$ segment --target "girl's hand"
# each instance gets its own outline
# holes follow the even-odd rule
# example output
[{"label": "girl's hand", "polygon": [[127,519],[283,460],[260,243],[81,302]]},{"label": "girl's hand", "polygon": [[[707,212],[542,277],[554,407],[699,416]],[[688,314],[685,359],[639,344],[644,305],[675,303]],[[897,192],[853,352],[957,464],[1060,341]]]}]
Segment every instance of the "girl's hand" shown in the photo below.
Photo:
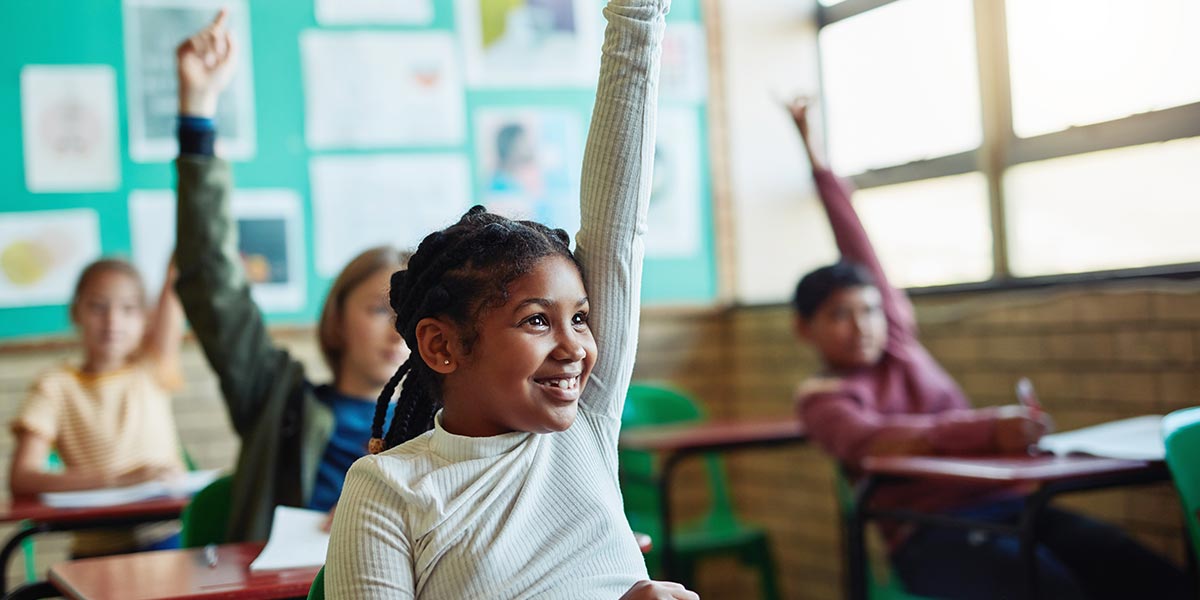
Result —
[{"label": "girl's hand", "polygon": [[699,600],[699,595],[687,589],[679,583],[642,580],[633,586],[619,600]]},{"label": "girl's hand", "polygon": [[237,55],[237,48],[229,31],[226,27],[227,11],[222,9],[208,26],[183,42],[176,51],[177,74],[179,82],[179,106],[180,114],[199,117],[212,117],[216,114],[217,101],[221,92],[229,83],[235,70]]}]

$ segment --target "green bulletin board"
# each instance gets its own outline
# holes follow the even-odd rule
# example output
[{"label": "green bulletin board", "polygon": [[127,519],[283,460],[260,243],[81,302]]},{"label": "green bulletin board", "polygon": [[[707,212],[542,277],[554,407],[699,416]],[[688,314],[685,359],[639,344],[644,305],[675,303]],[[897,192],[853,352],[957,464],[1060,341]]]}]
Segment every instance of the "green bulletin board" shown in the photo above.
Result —
[{"label": "green bulletin board", "polygon": [[[159,201],[173,190],[173,169],[169,156],[135,160],[131,129],[130,85],[147,85],[132,79],[126,54],[129,3],[180,5],[189,0],[13,0],[0,5],[5,50],[0,57],[0,131],[0,197],[0,340],[56,335],[69,332],[65,294],[24,294],[22,285],[36,286],[38,274],[17,268],[30,256],[18,239],[36,229],[25,226],[45,215],[89,215],[99,236],[94,245],[102,255],[134,259],[136,228],[130,208],[142,201]],[[456,142],[431,144],[390,143],[333,149],[312,141],[301,38],[315,33],[428,33],[453,38],[454,62],[465,62],[463,0],[431,0],[432,15],[418,23],[338,23],[317,17],[322,0],[250,0],[241,5],[249,14],[249,51],[243,64],[252,79],[252,150],[242,158],[233,158],[237,189],[252,192],[245,201],[251,205],[268,205],[280,195],[296,199],[295,237],[289,247],[299,271],[284,276],[301,283],[294,301],[266,311],[273,323],[313,323],[332,276],[315,251],[317,232],[311,162],[331,158],[422,157],[458,159],[467,165],[466,199],[491,205],[507,184],[498,176],[489,175],[489,150],[506,114],[533,113],[577,123],[577,135],[566,137],[559,170],[574,179],[566,183],[548,178],[549,186],[578,185],[578,169],[594,94],[594,70],[587,85],[472,83],[460,64],[463,133]],[[660,104],[661,130],[651,235],[656,217],[679,228],[674,236],[648,252],[642,297],[649,304],[701,304],[714,301],[717,283],[707,148],[706,56],[698,0],[675,0],[670,14]],[[39,83],[26,67],[53,75],[52,65],[88,66],[91,74],[110,79],[115,116],[113,181],[83,185],[83,189],[56,190],[41,184],[28,143],[24,112],[38,109],[22,97]],[[595,7],[595,56],[603,24],[597,0],[548,0],[549,4]],[[534,0],[480,0],[477,8],[484,14]],[[239,228],[273,240],[268,222],[255,222],[252,213]],[[353,212],[357,199],[349,193],[338,206]],[[396,202],[413,202],[397,189]],[[143,271],[151,283],[162,275]],[[173,229],[173,222],[162,222],[158,229]],[[197,0],[192,5],[213,6],[208,0]],[[32,240],[54,249],[55,242]]]}]

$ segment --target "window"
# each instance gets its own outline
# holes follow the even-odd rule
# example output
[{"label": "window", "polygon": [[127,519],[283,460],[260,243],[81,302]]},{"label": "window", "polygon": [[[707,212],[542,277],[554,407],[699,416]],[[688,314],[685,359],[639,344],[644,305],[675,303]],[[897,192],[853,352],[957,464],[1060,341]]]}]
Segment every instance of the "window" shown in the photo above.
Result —
[{"label": "window", "polygon": [[981,135],[978,82],[971,6],[962,0],[907,0],[890,4],[823,28],[819,36],[831,168],[840,173],[852,173],[970,150],[980,145]]},{"label": "window", "polygon": [[894,281],[916,287],[1144,268],[1200,271],[1200,237],[1193,230],[1200,217],[1200,182],[1191,172],[1200,161],[1200,22],[1200,1],[1158,0],[1147,3],[1106,0],[821,0],[818,10],[824,110],[833,169],[857,183],[856,204]]}]

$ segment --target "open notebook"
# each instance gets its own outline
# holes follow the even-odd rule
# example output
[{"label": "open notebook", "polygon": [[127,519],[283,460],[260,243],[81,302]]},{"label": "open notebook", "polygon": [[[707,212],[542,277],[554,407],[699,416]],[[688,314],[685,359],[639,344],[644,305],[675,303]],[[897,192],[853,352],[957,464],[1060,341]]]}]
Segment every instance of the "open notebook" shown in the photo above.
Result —
[{"label": "open notebook", "polygon": [[267,543],[257,558],[250,564],[250,571],[260,571],[322,566],[325,562],[330,533],[322,531],[322,525],[327,517],[327,513],[319,511],[281,506],[276,506],[270,535]]},{"label": "open notebook", "polygon": [[1165,449],[1161,429],[1161,415],[1147,415],[1110,422],[1090,427],[1045,436],[1039,441],[1038,448],[1060,455],[1076,453],[1123,459],[1160,461],[1165,459]]},{"label": "open notebook", "polygon": [[178,478],[164,481],[153,481],[131,486],[67,492],[44,493],[39,495],[40,500],[46,505],[57,508],[78,508],[112,506],[165,497],[185,497],[193,495],[216,479],[220,474],[219,470],[191,471]]}]

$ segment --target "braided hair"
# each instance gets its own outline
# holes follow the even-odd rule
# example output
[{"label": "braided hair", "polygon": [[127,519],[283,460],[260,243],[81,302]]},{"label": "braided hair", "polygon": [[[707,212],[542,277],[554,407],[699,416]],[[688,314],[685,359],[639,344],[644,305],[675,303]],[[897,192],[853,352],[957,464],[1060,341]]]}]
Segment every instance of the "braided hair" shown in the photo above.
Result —
[{"label": "braided hair", "polygon": [[[454,225],[426,236],[408,262],[408,267],[392,274],[389,301],[396,315],[395,329],[408,343],[411,353],[388,382],[377,400],[369,449],[374,454],[403,443],[432,429],[434,415],[442,407],[441,376],[430,368],[421,355],[415,334],[417,324],[427,317],[445,317],[459,325],[464,348],[469,351],[478,334],[474,327],[485,309],[504,305],[508,300],[509,285],[532,269],[543,257],[560,256],[570,259],[583,276],[582,267],[570,250],[568,233],[561,229],[552,229],[537,222],[512,220],[486,211],[483,206],[474,206]],[[390,424],[384,432],[387,408],[398,387],[402,389]]]}]

